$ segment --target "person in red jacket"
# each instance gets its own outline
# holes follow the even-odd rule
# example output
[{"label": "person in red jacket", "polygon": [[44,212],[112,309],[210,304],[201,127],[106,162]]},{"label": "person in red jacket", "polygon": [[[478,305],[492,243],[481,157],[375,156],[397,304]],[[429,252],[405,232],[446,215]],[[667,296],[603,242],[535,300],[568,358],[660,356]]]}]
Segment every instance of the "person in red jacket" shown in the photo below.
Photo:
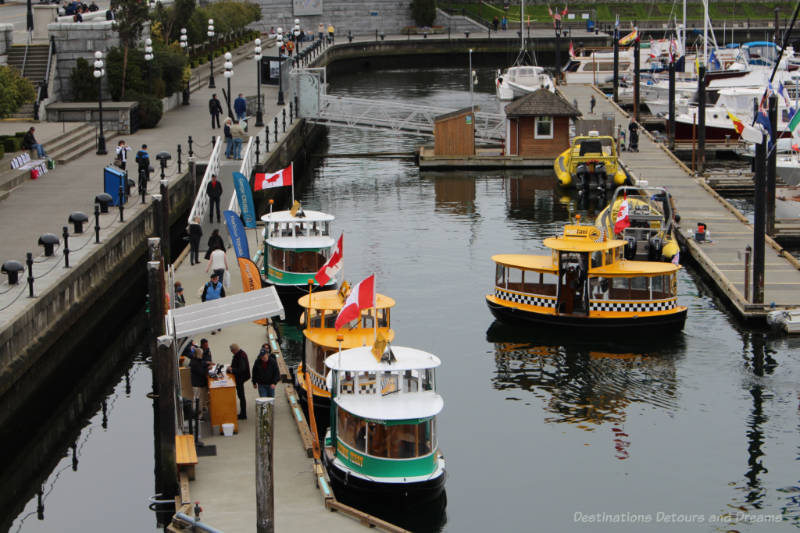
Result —
[{"label": "person in red jacket", "polygon": [[220,212],[220,200],[222,193],[222,184],[217,180],[217,176],[213,173],[211,181],[207,186],[206,193],[210,201],[209,210],[210,222],[213,223],[214,213],[214,209],[216,209],[217,223],[221,223]]}]

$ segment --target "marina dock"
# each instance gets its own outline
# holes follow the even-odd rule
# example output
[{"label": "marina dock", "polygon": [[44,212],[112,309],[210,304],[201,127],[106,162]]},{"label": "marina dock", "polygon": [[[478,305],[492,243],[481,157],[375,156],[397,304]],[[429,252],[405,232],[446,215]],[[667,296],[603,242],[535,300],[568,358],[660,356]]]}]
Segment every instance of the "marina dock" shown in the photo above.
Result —
[{"label": "marina dock", "polygon": [[[725,298],[739,317],[745,320],[762,320],[771,309],[795,307],[800,300],[800,262],[774,240],[766,236],[764,287],[764,304],[754,303],[745,298],[745,248],[753,243],[753,228],[745,216],[720,196],[701,178],[694,176],[688,167],[680,161],[642,128],[638,152],[622,152],[620,158],[628,171],[638,180],[647,180],[651,186],[665,186],[672,195],[681,218],[677,238],[701,271],[711,282],[719,294]],[[598,91],[587,85],[570,85],[559,88],[569,101],[577,100],[583,109],[587,109],[592,94],[597,99],[596,114],[614,115],[615,125],[621,125],[626,132],[631,117]],[[692,235],[698,223],[706,224],[710,233],[707,242],[697,242]]]}]

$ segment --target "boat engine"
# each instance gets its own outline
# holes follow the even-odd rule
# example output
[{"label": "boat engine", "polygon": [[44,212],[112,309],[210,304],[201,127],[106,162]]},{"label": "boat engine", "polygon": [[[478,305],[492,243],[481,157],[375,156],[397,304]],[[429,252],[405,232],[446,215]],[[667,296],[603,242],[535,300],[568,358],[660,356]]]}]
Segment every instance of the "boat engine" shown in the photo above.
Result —
[{"label": "boat engine", "polygon": [[604,192],[608,185],[608,178],[605,166],[605,164],[601,162],[597,162],[595,166],[595,174],[596,184],[594,188],[600,191]]},{"label": "boat engine", "polygon": [[662,240],[657,236],[652,236],[649,240],[648,256],[648,260],[653,261],[659,261],[661,258],[663,246]]},{"label": "boat engine", "polygon": [[625,259],[632,260],[635,258],[637,250],[637,243],[636,238],[632,236],[625,237],[626,243],[624,251],[624,255]]},{"label": "boat engine", "polygon": [[576,188],[581,189],[588,189],[589,187],[590,174],[587,165],[584,163],[580,163],[576,168]]}]

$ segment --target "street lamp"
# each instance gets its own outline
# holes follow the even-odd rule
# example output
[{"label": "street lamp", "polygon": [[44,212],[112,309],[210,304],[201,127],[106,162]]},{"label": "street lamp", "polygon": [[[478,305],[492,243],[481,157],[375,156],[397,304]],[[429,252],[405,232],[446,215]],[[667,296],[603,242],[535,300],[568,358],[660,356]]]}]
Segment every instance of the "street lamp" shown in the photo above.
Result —
[{"label": "street lamp", "polygon": [[282,89],[282,55],[283,39],[282,28],[278,27],[277,30],[276,43],[278,51],[279,75],[279,88],[277,105],[284,105],[284,97]]},{"label": "street lamp", "polygon": [[99,123],[99,134],[97,144],[97,155],[107,155],[105,139],[103,131],[102,93],[102,77],[105,73],[104,69],[103,54],[99,51],[95,52],[94,70],[93,74],[98,82]]},{"label": "street lamp", "polygon": [[470,99],[470,106],[473,113],[474,113],[474,105],[473,84],[473,80],[472,57],[472,53],[473,51],[470,47],[469,52],[469,77]]},{"label": "street lamp", "polygon": [[[180,43],[181,48],[187,53],[187,62],[188,60],[188,39],[187,32],[186,28],[181,28]],[[189,105],[190,91],[190,79],[187,79],[185,88],[183,94],[182,105]]]},{"label": "street lamp", "polygon": [[230,52],[226,52],[224,56],[225,60],[224,67],[225,69],[224,76],[227,80],[227,99],[228,114],[230,118],[233,118],[233,114],[231,108],[231,100],[232,96],[231,91],[231,78],[233,75],[233,65],[231,60],[232,56]]},{"label": "street lamp", "polygon": [[215,34],[214,29],[213,19],[208,19],[208,28],[207,35],[209,38],[211,48],[209,56],[210,60],[210,71],[208,88],[216,88],[215,84],[213,68],[214,42],[214,38]]},{"label": "street lamp", "polygon": [[262,57],[261,53],[262,51],[260,38],[255,39],[254,60],[256,61],[257,71],[257,105],[256,120],[255,127],[264,127],[261,103],[261,75]]},{"label": "street lamp", "polygon": [[297,47],[297,51],[299,54],[301,45],[300,44],[300,20],[298,19],[294,19],[294,27],[293,31],[295,39],[294,39]]},{"label": "street lamp", "polygon": [[152,87],[151,76],[151,62],[154,58],[152,44],[152,40],[149,38],[145,40],[145,50],[144,59],[146,63],[147,72],[147,76],[148,86]]}]

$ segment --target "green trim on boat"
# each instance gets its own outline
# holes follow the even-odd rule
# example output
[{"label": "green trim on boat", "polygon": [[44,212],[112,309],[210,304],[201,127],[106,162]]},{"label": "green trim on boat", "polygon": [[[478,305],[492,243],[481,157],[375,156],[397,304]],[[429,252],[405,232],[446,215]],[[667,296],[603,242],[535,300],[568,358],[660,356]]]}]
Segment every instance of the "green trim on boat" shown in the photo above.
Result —
[{"label": "green trim on boat", "polygon": [[355,450],[340,440],[338,440],[336,454],[339,459],[351,470],[372,477],[412,477],[429,475],[436,471],[437,464],[436,458],[437,450],[426,456],[408,459],[393,459],[373,457]]}]

